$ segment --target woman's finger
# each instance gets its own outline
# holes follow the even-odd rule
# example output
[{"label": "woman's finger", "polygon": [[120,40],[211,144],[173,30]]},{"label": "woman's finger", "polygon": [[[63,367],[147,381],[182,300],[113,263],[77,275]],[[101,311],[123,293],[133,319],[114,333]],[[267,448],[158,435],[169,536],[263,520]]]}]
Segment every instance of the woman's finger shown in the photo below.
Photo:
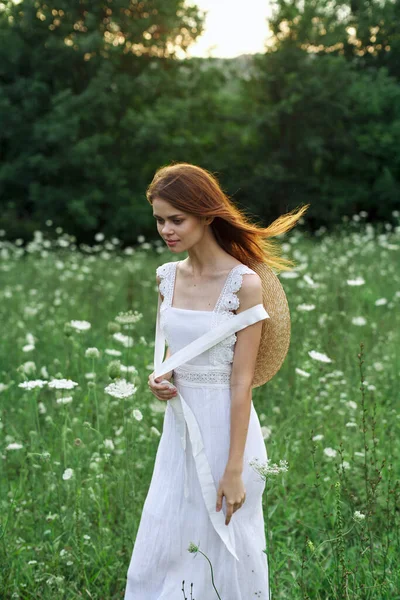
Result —
[{"label": "woman's finger", "polygon": [[158,390],[169,389],[171,384],[169,382],[165,382],[167,381],[157,383],[152,375],[150,375],[149,378],[149,385],[154,389]]},{"label": "woman's finger", "polygon": [[172,388],[163,386],[164,387],[157,387],[150,384],[149,383],[149,387],[154,393],[167,394],[167,395],[171,393],[176,391],[175,388],[173,390]]},{"label": "woman's finger", "polygon": [[160,392],[171,391],[176,392],[176,390],[175,386],[168,381],[164,380],[160,382],[155,382],[153,374],[152,373],[149,377],[148,384],[152,391],[157,393]]},{"label": "woman's finger", "polygon": [[176,396],[178,391],[170,389],[157,390],[159,389],[153,389],[151,385],[149,383],[149,388],[151,392],[152,392],[154,396],[161,400],[168,400]]},{"label": "woman's finger", "polygon": [[234,512],[233,507],[234,505],[230,503],[226,503],[227,506],[226,517],[225,525],[228,525],[232,516],[233,512]]}]

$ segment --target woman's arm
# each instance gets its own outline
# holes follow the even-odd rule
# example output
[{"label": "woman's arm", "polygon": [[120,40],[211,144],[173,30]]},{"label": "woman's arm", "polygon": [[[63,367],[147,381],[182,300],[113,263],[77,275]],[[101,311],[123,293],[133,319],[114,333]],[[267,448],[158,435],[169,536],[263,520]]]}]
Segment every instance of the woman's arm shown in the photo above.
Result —
[{"label": "woman's arm", "polygon": [[[228,461],[224,472],[241,475],[243,468],[243,458],[250,416],[252,399],[252,384],[260,341],[263,321],[260,321],[237,332],[237,338],[235,346],[230,385],[231,389],[230,447]],[[238,294],[240,305],[237,314],[255,305],[263,303],[261,278],[257,275],[247,274],[243,276],[243,282]]]}]

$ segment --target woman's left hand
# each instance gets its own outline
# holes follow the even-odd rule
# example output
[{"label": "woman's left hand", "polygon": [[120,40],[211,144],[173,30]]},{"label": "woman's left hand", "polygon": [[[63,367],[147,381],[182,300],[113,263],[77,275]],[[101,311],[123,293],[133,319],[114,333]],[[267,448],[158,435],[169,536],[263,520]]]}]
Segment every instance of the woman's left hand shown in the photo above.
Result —
[{"label": "woman's left hand", "polygon": [[216,510],[220,511],[222,507],[222,499],[224,495],[225,497],[227,509],[226,516],[225,525],[228,525],[233,513],[241,507],[245,501],[246,493],[241,474],[225,472],[219,483],[217,498]]}]

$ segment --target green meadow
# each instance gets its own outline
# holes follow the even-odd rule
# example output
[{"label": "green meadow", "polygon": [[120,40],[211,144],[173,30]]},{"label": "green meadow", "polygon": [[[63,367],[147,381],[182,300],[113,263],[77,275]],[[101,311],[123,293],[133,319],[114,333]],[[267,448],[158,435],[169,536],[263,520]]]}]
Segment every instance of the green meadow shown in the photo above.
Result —
[{"label": "green meadow", "polygon": [[[140,237],[135,247],[122,248],[119,240],[98,235],[93,245],[76,245],[73,236],[48,227],[24,247],[19,239],[12,243],[0,238],[0,310],[1,332],[0,361],[0,599],[123,599],[126,575],[163,425],[165,405],[150,393],[146,380],[153,369],[154,333],[157,302],[155,268],[176,257],[158,241],[154,243]],[[312,236],[303,232],[301,224],[280,240],[284,256],[296,262],[294,270],[279,275],[290,305],[292,329],[290,350],[281,369],[269,383],[253,391],[253,402],[258,413],[270,462],[288,461],[288,471],[268,476],[263,499],[272,599],[298,600],[303,599],[395,600],[400,598],[399,483],[400,459],[400,314],[400,226],[367,224],[363,213],[345,221],[333,234],[320,229]],[[125,378],[130,395],[120,398],[109,393],[112,382]],[[190,583],[177,582],[176,598],[190,598]],[[210,596],[198,599],[194,588],[192,600],[212,600],[215,596],[210,577]],[[218,571],[213,574],[218,589]]]}]

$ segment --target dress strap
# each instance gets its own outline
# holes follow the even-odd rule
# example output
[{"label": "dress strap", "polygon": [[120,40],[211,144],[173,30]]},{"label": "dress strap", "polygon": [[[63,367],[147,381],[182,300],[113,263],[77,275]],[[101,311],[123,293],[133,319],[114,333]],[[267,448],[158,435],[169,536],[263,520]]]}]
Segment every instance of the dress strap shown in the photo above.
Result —
[{"label": "dress strap", "polygon": [[239,308],[240,302],[236,294],[241,288],[244,274],[256,274],[254,270],[243,264],[240,264],[232,269],[227,278],[219,298],[215,307],[214,312],[219,313],[225,313],[229,311],[237,310]]},{"label": "dress strap", "polygon": [[[255,272],[245,265],[241,264],[232,269],[227,278],[212,315],[212,328],[216,327],[222,318],[223,320],[230,319],[235,316],[234,310],[239,308],[240,301],[236,294],[239,290],[242,284],[243,279],[243,275],[248,273],[255,274]],[[226,338],[216,345],[210,348],[210,361],[212,365],[232,363],[234,354],[234,347],[237,337],[234,332],[232,335]]]},{"label": "dress strap", "polygon": [[156,268],[156,273],[160,279],[159,290],[163,297],[163,300],[161,304],[161,308],[163,309],[172,305],[173,294],[174,290],[175,276],[177,264],[177,261],[171,261],[160,266]]}]

